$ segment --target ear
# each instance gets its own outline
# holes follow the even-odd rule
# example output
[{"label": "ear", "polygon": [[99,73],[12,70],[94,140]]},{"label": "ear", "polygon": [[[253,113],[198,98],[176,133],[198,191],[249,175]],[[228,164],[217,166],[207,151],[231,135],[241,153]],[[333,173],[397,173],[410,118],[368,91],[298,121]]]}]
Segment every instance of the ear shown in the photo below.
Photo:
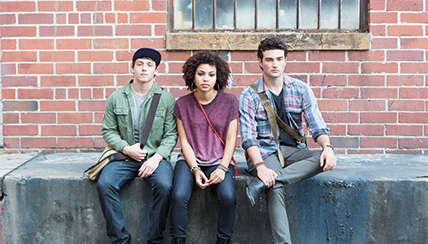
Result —
[{"label": "ear", "polygon": [[134,74],[134,68],[131,62],[131,68],[130,66],[131,70],[130,68],[132,74],[133,72]]}]

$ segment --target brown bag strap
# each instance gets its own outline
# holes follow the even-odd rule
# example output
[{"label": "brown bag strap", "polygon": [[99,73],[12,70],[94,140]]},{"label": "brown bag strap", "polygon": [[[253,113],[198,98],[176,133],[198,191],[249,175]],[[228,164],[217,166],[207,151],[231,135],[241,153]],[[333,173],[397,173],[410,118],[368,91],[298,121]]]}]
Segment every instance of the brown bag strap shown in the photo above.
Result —
[{"label": "brown bag strap", "polygon": [[151,129],[159,102],[161,95],[162,94],[156,93],[155,93],[150,107],[149,110],[144,128],[143,127],[142,137],[140,143],[140,148],[143,149],[147,142]]}]

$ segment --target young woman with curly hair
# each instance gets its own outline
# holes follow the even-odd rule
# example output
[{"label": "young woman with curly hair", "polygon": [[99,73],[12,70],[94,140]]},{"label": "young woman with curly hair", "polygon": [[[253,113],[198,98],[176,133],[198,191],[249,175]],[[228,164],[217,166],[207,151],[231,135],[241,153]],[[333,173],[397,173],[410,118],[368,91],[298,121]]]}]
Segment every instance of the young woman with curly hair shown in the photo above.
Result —
[{"label": "young woman with curly hair", "polygon": [[[192,93],[179,98],[176,103],[174,115],[177,119],[177,126],[182,149],[175,166],[174,175],[170,217],[171,225],[171,243],[186,243],[187,208],[192,192],[196,185],[202,189],[213,188],[216,192],[219,205],[219,213],[217,223],[217,243],[231,243],[236,213],[235,180],[235,168],[231,161],[235,148],[238,127],[239,107],[237,99],[234,95],[221,91],[226,87],[230,71],[227,63],[217,55],[209,51],[201,51],[190,57],[183,66],[183,77],[188,88]],[[204,114],[204,110],[212,125],[225,144],[224,146],[209,124]]]}]

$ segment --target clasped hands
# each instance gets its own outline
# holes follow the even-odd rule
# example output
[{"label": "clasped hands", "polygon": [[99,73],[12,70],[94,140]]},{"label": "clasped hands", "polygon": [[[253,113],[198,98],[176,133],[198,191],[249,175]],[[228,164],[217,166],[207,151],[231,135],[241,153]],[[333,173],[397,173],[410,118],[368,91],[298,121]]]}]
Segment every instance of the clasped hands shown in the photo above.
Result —
[{"label": "clasped hands", "polygon": [[[146,149],[141,149],[140,147],[140,143],[136,143],[131,146],[125,146],[122,151],[122,152],[138,162],[140,162],[145,159],[146,159],[147,153]],[[151,176],[158,166],[160,161],[155,157],[151,157],[151,158],[144,162],[140,168],[139,170],[138,177],[143,178]]]},{"label": "clasped hands", "polygon": [[202,170],[197,170],[199,171],[195,172],[195,180],[197,185],[202,189],[204,189],[210,185],[218,184],[222,182],[224,180],[225,176],[225,171],[224,171],[220,169],[215,169],[210,175],[210,179],[208,179]]}]

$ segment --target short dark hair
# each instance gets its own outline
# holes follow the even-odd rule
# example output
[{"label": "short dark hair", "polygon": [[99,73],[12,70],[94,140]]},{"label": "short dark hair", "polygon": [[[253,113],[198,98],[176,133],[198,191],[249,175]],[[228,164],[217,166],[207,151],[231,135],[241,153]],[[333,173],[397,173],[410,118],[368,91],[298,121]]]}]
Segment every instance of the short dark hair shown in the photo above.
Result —
[{"label": "short dark hair", "polygon": [[287,56],[287,47],[283,41],[277,37],[269,37],[271,38],[267,38],[261,41],[258,47],[258,51],[257,55],[260,60],[263,60],[263,52],[267,50],[276,50],[274,49],[284,50],[284,58],[288,57]]},{"label": "short dark hair", "polygon": [[186,61],[182,68],[183,76],[185,83],[189,90],[194,90],[197,88],[194,82],[195,75],[196,73],[196,69],[202,64],[207,64],[216,67],[216,74],[217,78],[216,83],[218,87],[214,86],[214,89],[219,90],[223,90],[227,85],[228,80],[230,72],[230,70],[227,62],[225,61],[217,54],[212,53],[211,51],[206,50],[204,51],[199,51],[189,58]]}]

